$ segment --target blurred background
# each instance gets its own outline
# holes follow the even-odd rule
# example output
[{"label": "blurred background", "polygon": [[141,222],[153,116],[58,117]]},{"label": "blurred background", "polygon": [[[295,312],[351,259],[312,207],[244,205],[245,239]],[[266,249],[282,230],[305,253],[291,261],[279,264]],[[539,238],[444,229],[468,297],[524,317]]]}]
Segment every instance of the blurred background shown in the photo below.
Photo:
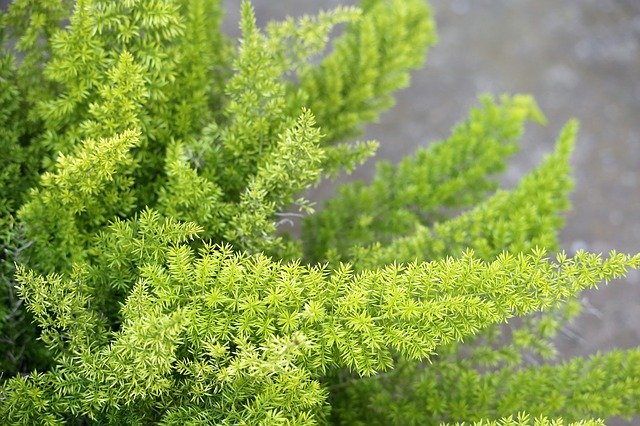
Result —
[{"label": "blurred background", "polygon": [[[446,136],[454,123],[463,120],[480,93],[532,93],[549,119],[547,128],[530,126],[522,142],[522,150],[504,177],[504,187],[511,187],[551,149],[561,126],[571,117],[577,117],[582,124],[573,162],[577,184],[573,194],[573,209],[567,216],[567,225],[561,235],[564,249],[570,253],[578,250],[640,252],[640,61],[640,0],[440,0],[432,0],[440,41],[430,52],[425,68],[414,73],[411,88],[398,93],[396,106],[367,128],[366,137],[382,142],[377,158],[396,162],[416,149]],[[618,347],[640,346],[640,275],[637,271],[626,278],[600,290],[583,293],[585,313],[560,336],[559,345],[564,356],[585,355]],[[355,0],[253,0],[260,24],[289,15],[295,16],[345,4],[357,4]],[[225,0],[228,14],[224,24],[226,33],[237,35],[239,0]],[[308,195],[321,206],[323,200],[335,193],[336,182],[328,182],[311,191]],[[369,179],[373,172],[373,160],[346,179]],[[10,1],[0,0],[3,10]]]},{"label": "blurred background", "polygon": [[[419,147],[447,136],[453,124],[465,118],[480,93],[532,93],[549,120],[547,127],[529,126],[522,142],[522,148],[504,177],[504,187],[512,187],[549,152],[562,125],[571,117],[577,117],[582,125],[573,162],[576,185],[572,196],[573,208],[567,215],[567,225],[561,235],[562,246],[569,253],[584,249],[605,253],[612,249],[633,253],[640,251],[640,0],[439,0],[430,0],[438,27],[439,43],[430,51],[425,68],[413,73],[411,88],[397,94],[397,106],[382,115],[379,123],[368,126],[365,138],[377,139],[381,144],[377,158],[396,162]],[[560,335],[558,343],[563,356],[586,355],[615,348],[640,346],[640,273],[634,270],[628,278],[583,294],[584,313]],[[334,7],[340,4],[358,4],[352,0],[253,0],[259,23]],[[226,32],[237,35],[239,0],[227,0]],[[308,196],[319,203],[335,193],[336,183],[328,182],[311,191]],[[373,171],[374,159],[346,179],[369,179]]]}]

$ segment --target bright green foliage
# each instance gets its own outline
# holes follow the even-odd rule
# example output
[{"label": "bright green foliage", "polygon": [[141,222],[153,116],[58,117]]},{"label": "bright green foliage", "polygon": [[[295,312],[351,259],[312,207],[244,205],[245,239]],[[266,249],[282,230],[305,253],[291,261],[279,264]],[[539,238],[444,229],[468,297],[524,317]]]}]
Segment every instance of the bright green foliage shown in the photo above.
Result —
[{"label": "bright green foliage", "polygon": [[301,102],[317,113],[319,122],[324,124],[326,135],[325,143],[337,141],[356,133],[360,123],[376,120],[379,112],[393,105],[392,92],[407,85],[409,80],[407,69],[418,66],[424,61],[425,47],[435,43],[434,24],[429,10],[422,0],[391,1],[379,0],[365,0],[362,5],[364,16],[348,28],[344,36],[335,43],[333,52],[323,60],[319,67],[308,66],[301,73],[300,84],[304,94]]},{"label": "bright green foliage", "polygon": [[[300,90],[296,90],[290,102],[293,106],[307,106],[314,112],[325,133],[323,144],[332,145],[326,149],[328,157],[350,171],[362,158],[371,154],[374,147],[371,142],[352,144],[341,141],[360,132],[360,123],[376,120],[380,112],[392,106],[394,102],[392,92],[409,85],[409,69],[421,66],[425,58],[425,48],[436,42],[435,27],[430,10],[423,0],[390,1],[386,0],[363,0],[362,5],[363,17],[350,25],[342,36],[334,44],[334,50],[317,66],[306,65],[300,72]],[[327,172],[335,173],[336,163],[329,162],[323,166]]]},{"label": "bright green foliage", "polygon": [[[223,15],[219,0],[100,0],[56,1],[17,0],[0,18],[0,286],[0,367],[0,418],[9,424],[429,424],[467,422],[480,425],[600,425],[581,418],[639,415],[640,356],[637,350],[619,351],[541,368],[528,361],[554,359],[553,337],[579,310],[576,294],[640,267],[640,255],[545,254],[558,248],[557,237],[571,184],[569,160],[578,125],[570,121],[560,135],[555,151],[510,191],[498,190],[496,174],[504,169],[528,121],[545,122],[533,99],[523,95],[481,98],[481,105],[445,139],[394,165],[382,164],[371,185],[349,184],[316,215],[302,194],[320,179],[350,170],[374,154],[377,142],[352,142],[348,139],[393,104],[392,92],[408,84],[409,72],[423,63],[426,48],[436,40],[429,6],[421,0],[364,0],[360,7],[343,7],[258,28],[251,3],[242,2],[239,42],[228,41],[219,28]],[[306,214],[301,239],[285,234],[287,222]],[[499,327],[509,319],[525,316],[517,330]]]},{"label": "bright green foliage", "polygon": [[[17,98],[31,107],[22,112],[32,117],[30,125],[36,124],[37,120],[30,109],[42,99],[43,95],[51,96],[54,90],[54,85],[44,77],[42,71],[43,63],[51,57],[52,51],[52,37],[59,29],[63,21],[68,18],[73,2],[69,0],[14,0],[6,15],[2,15],[2,19],[11,24],[6,27],[6,31],[15,45],[15,49],[21,57],[21,64],[13,81],[21,92],[22,96]],[[4,51],[3,55],[10,52]]]},{"label": "bright green foliage", "polygon": [[[538,366],[531,364],[522,368],[520,364],[501,364],[487,371],[487,364],[479,361],[479,353],[474,357],[461,358],[452,354],[441,359],[436,359],[432,365],[416,369],[414,364],[403,362],[392,374],[377,381],[361,381],[340,394],[337,410],[346,414],[342,416],[344,424],[353,424],[360,420],[365,424],[402,424],[411,425],[434,424],[452,419],[474,422],[486,418],[497,418],[517,414],[524,406],[531,415],[560,416],[572,421],[592,417],[606,417],[614,415],[630,418],[638,414],[640,397],[638,386],[640,382],[640,352],[635,349],[627,351],[616,351],[586,359],[575,359],[559,365]],[[365,418],[360,412],[356,417],[350,417],[350,406],[370,406]],[[411,381],[411,388],[407,389],[406,384]]]},{"label": "bright green foliage", "polygon": [[537,246],[549,247],[553,248],[557,246],[556,231],[563,223],[563,219],[557,215],[568,207],[567,196],[572,183],[569,174],[569,159],[577,129],[576,122],[569,122],[559,137],[555,152],[548,156],[539,167],[523,178],[516,188],[509,192],[500,190],[471,210],[451,219],[435,223],[431,229],[419,224],[411,235],[394,240],[385,247],[379,241],[366,248],[355,247],[353,251],[356,265],[373,266],[390,262],[394,260],[403,261],[437,258],[448,255],[457,255],[466,248],[473,248],[480,257],[487,259],[494,257],[504,250],[516,252],[529,250]]},{"label": "bright green foliage", "polygon": [[92,234],[116,215],[123,215],[132,210],[134,201],[129,190],[132,183],[130,174],[135,165],[129,154],[130,149],[137,144],[139,139],[137,132],[129,131],[108,140],[86,140],[75,156],[68,157],[61,154],[57,161],[57,171],[45,173],[42,177],[40,187],[33,189],[30,195],[31,200],[25,204],[19,212],[19,216],[25,224],[27,236],[43,249],[33,252],[34,263],[39,269],[48,271],[68,267],[83,258]]},{"label": "bright green foliage", "polygon": [[474,422],[462,422],[456,423],[456,426],[539,426],[597,426],[604,425],[604,421],[600,420],[582,420],[577,422],[565,423],[563,419],[549,419],[546,417],[541,417],[531,418],[527,413],[519,413],[516,417],[512,416],[507,417],[496,420],[482,420]]},{"label": "bright green foliage", "polygon": [[[43,331],[42,338],[61,362],[49,375],[50,389],[42,388],[41,404],[55,406],[62,413],[81,413],[97,419],[106,411],[110,418],[125,422],[130,410],[142,421],[174,421],[178,409],[205,413],[210,422],[266,421],[268,411],[292,420],[322,416],[327,395],[318,380],[341,367],[363,377],[393,367],[393,353],[420,360],[429,356],[437,346],[460,340],[486,326],[553,305],[583,288],[623,274],[627,266],[640,266],[640,255],[633,258],[613,253],[606,262],[596,255],[580,253],[573,260],[560,256],[557,263],[550,263],[539,253],[516,256],[503,255],[489,264],[475,259],[470,252],[458,259],[387,268],[354,275],[345,264],[340,270],[276,263],[262,256],[252,257],[233,252],[230,247],[204,246],[196,256],[190,247],[178,243],[192,236],[195,229],[179,232],[167,242],[147,243],[160,228],[158,215],[146,214],[140,220],[141,232],[131,240],[96,256],[113,258],[121,251],[140,266],[122,261],[123,273],[135,271],[129,282],[135,282],[120,312],[121,324],[118,332],[108,333],[103,316],[95,309],[91,294],[95,279],[103,274],[87,273],[92,267],[79,263],[68,279],[55,275],[44,277],[20,269],[21,292]],[[111,262],[112,274],[120,274],[116,262]],[[84,378],[81,384],[71,385],[77,375]],[[152,253],[136,253],[136,249],[150,249]],[[9,412],[18,401],[7,402]]]},{"label": "bright green foliage", "polygon": [[[343,186],[339,196],[328,202],[323,212],[309,218],[306,222],[305,237],[307,256],[315,261],[327,259],[329,247],[336,249],[341,257],[351,258],[349,250],[352,246],[366,246],[376,242],[387,245],[392,239],[415,233],[417,227],[430,225],[446,217],[446,209],[467,207],[485,198],[489,191],[495,190],[496,183],[491,174],[504,170],[506,157],[515,151],[526,120],[533,119],[540,122],[544,120],[533,100],[525,95],[512,98],[503,97],[498,105],[489,97],[482,98],[483,108],[471,110],[470,119],[455,128],[451,137],[445,141],[435,143],[405,159],[397,166],[379,162],[378,172],[370,186],[365,186],[361,183]],[[420,258],[433,258],[431,253],[423,251],[413,254]]]}]

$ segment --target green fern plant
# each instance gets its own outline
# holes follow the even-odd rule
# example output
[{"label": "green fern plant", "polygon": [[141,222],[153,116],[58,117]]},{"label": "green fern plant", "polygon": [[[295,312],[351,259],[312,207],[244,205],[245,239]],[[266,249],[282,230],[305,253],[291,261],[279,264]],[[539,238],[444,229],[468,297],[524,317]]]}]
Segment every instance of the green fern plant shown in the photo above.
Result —
[{"label": "green fern plant", "polygon": [[[257,27],[251,4],[242,3],[241,40],[233,43],[219,29],[223,13],[219,0],[16,0],[0,17],[0,164],[0,284],[1,367],[0,416],[8,424],[359,424],[600,425],[609,416],[635,417],[640,411],[640,353],[634,348],[537,368],[526,363],[527,356],[554,359],[553,336],[580,309],[574,297],[582,290],[619,277],[640,265],[640,255],[578,253],[572,258],[558,251],[557,237],[571,184],[569,161],[578,125],[571,120],[560,134],[555,150],[512,191],[499,190],[496,178],[518,146],[526,121],[545,122],[542,114],[529,95],[486,97],[447,137],[394,165],[381,163],[371,184],[349,184],[317,214],[300,194],[319,181],[353,169],[375,153],[377,142],[352,142],[364,125],[393,104],[393,91],[408,85],[410,70],[420,67],[436,33],[429,7],[421,0],[363,0],[359,8],[345,7]],[[279,225],[293,204],[305,216],[300,238],[294,237]],[[520,327],[509,333],[499,326],[512,317],[524,317]],[[342,33],[326,48],[336,25]]]}]

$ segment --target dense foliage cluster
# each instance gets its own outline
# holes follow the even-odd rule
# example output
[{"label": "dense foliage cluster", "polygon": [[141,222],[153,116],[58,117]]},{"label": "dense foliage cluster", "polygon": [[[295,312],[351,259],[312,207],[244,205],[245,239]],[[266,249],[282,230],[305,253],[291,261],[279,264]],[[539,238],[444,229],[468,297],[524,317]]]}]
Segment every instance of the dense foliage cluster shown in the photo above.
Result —
[{"label": "dense foliage cluster", "polygon": [[[0,368],[0,418],[9,424],[347,424],[602,425],[600,418],[640,414],[640,351],[619,351],[542,367],[529,364],[528,358],[552,359],[554,334],[580,310],[573,297],[586,288],[623,276],[629,268],[640,268],[640,255],[554,254],[571,184],[569,160],[578,126],[572,120],[562,131],[554,151],[512,191],[499,190],[496,177],[516,150],[526,122],[546,120],[530,96],[484,97],[446,140],[437,142],[394,165],[382,163],[371,183],[348,184],[317,214],[300,194],[320,180],[352,169],[375,154],[376,141],[352,142],[364,125],[393,104],[392,92],[409,84],[409,72],[421,65],[436,36],[431,12],[424,0],[363,0],[360,7],[346,7],[257,27],[251,3],[242,2],[241,39],[233,43],[220,30],[222,11],[219,0],[16,0],[0,17]],[[287,234],[286,222],[304,216],[300,238]],[[508,330],[499,326],[512,317],[525,317],[518,328]]]}]

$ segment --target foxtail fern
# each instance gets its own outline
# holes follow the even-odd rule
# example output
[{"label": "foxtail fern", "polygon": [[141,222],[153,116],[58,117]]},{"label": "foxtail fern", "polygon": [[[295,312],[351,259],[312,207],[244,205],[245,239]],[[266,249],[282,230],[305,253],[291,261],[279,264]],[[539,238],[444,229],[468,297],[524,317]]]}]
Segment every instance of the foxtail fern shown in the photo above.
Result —
[{"label": "foxtail fern", "polygon": [[[640,412],[640,355],[637,348],[542,366],[530,365],[528,357],[550,360],[556,355],[551,338],[580,310],[575,295],[640,267],[640,254],[563,253],[557,240],[572,183],[569,162],[579,125],[570,120],[559,135],[555,150],[511,191],[499,190],[498,179],[529,121],[544,124],[545,118],[530,95],[484,97],[447,138],[420,149],[397,164],[381,163],[371,183],[349,183],[317,214],[303,192],[322,179],[352,170],[374,154],[378,142],[351,140],[393,103],[393,92],[408,85],[410,72],[421,65],[436,38],[432,12],[424,0],[363,0],[359,7],[342,7],[258,27],[250,2],[241,3],[240,41],[231,40],[220,30],[223,14],[220,0],[16,0],[0,16],[0,367],[0,419],[8,424],[318,424],[601,425],[608,416],[636,417]],[[302,217],[300,235],[289,235],[284,224]],[[502,325],[513,317],[523,317],[518,328],[506,330]]]}]

